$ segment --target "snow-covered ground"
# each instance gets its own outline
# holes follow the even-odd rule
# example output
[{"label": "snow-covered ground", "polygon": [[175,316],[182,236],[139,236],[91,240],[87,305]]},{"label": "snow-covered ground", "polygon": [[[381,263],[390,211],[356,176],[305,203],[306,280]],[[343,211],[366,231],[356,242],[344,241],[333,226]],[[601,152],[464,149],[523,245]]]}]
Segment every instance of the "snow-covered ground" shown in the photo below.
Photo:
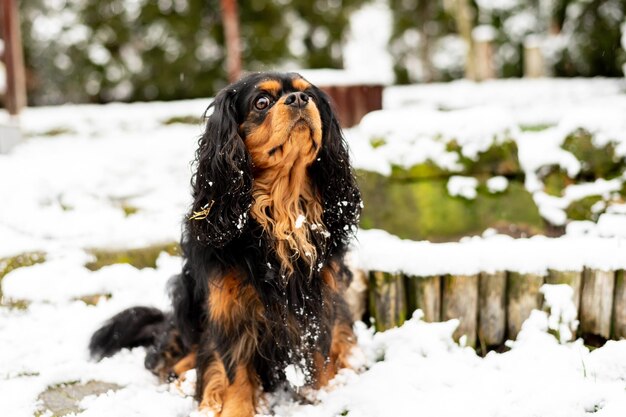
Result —
[{"label": "snow-covered ground", "polygon": [[[187,416],[195,407],[193,400],[174,386],[160,385],[143,367],[143,349],[127,351],[98,363],[89,362],[86,347],[90,334],[109,316],[130,305],[143,304],[166,308],[165,283],[180,267],[180,258],[161,255],[157,268],[140,270],[128,265],[111,265],[94,272],[85,268],[89,248],[135,248],[179,239],[181,220],[189,203],[190,165],[202,125],[171,123],[173,118],[201,117],[209,99],[166,103],[147,103],[26,109],[21,122],[28,139],[7,155],[0,155],[0,259],[35,250],[46,253],[45,263],[13,270],[1,281],[4,298],[31,302],[26,310],[0,308],[0,414],[13,417],[32,416],[38,408],[37,397],[46,387],[64,382],[98,380],[120,384],[123,389],[83,400],[81,416]],[[345,371],[334,381],[332,390],[318,393],[312,405],[297,404],[286,396],[268,397],[265,412],[283,416],[352,416],[373,417],[426,415],[513,416],[623,416],[626,412],[626,341],[610,342],[591,353],[579,340],[562,344],[546,332],[550,321],[545,313],[535,312],[509,352],[479,357],[472,349],[456,345],[451,336],[456,322],[426,324],[417,316],[400,328],[377,334],[359,324],[360,372]],[[455,137],[469,156],[501,137],[513,137],[518,144],[523,167],[547,160],[573,168],[560,151],[559,142],[570,128],[586,127],[604,139],[616,141],[620,152],[626,152],[626,100],[620,80],[518,80],[472,84],[468,82],[387,89],[384,110],[370,115],[347,134],[356,166],[388,173],[390,163],[420,159],[425,152],[453,166],[438,138]],[[361,256],[374,268],[398,268],[420,275],[441,274],[442,268],[495,269],[481,253],[505,253],[508,244],[529,254],[532,264],[498,256],[508,269],[553,267],[552,261],[577,269],[594,261],[604,268],[623,267],[626,208],[617,205],[596,224],[575,224],[564,238],[515,240],[487,234],[455,244],[401,242],[378,231],[360,231]],[[406,250],[429,254],[428,261],[398,265]],[[78,299],[92,294],[110,294],[93,306]],[[369,140],[382,132],[388,140],[385,146],[374,148]],[[540,132],[523,131],[519,125],[549,125]],[[547,249],[563,255],[546,258]]]}]

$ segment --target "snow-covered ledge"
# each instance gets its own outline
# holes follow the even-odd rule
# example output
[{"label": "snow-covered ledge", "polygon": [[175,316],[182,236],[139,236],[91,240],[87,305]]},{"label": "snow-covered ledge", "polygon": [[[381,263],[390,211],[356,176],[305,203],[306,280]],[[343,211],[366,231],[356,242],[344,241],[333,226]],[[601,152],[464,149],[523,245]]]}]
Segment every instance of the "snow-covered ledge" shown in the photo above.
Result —
[{"label": "snow-covered ledge", "polygon": [[21,132],[19,127],[17,124],[0,122],[0,154],[4,154],[8,153],[10,149],[18,143],[21,139]]}]

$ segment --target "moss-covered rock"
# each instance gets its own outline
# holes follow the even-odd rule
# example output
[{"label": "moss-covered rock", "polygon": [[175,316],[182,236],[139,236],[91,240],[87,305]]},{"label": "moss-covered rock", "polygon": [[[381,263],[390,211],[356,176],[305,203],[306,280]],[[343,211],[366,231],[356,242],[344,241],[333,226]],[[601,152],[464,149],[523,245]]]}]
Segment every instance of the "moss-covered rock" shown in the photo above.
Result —
[{"label": "moss-covered rock", "polygon": [[397,165],[392,165],[392,171],[390,177],[395,180],[400,181],[413,181],[437,178],[449,177],[452,173],[438,166],[432,161],[429,160],[423,163],[415,165],[409,168],[405,168]]},{"label": "moss-covered rock", "polygon": [[561,167],[557,165],[547,165],[542,167],[538,170],[537,174],[539,178],[544,184],[544,190],[547,194],[555,196],[562,196],[565,188],[570,185],[574,184],[575,180],[569,177],[566,171]]},{"label": "moss-covered rock", "polygon": [[17,268],[31,266],[36,264],[45,262],[45,254],[41,252],[29,252],[6,258],[0,258],[0,305],[5,305],[5,300],[3,299],[2,286],[1,287],[2,280],[6,275]]},{"label": "moss-covered rock", "polygon": [[603,147],[594,146],[592,134],[582,129],[578,130],[567,136],[562,146],[563,149],[573,154],[581,163],[581,170],[576,179],[587,181],[593,181],[599,178],[610,179],[620,176],[624,171],[626,164],[626,158],[617,156],[615,152],[615,145],[610,142]]},{"label": "moss-covered rock", "polygon": [[498,175],[523,177],[523,173],[521,169],[519,161],[517,144],[512,141],[508,140],[501,143],[494,143],[485,151],[478,154],[478,158],[474,160],[465,157],[457,146],[456,152],[459,154],[459,161],[463,167],[462,175],[481,175],[496,176]]},{"label": "moss-covered rock", "polygon": [[180,255],[180,246],[176,243],[166,243],[168,244],[155,245],[147,247],[133,249],[111,250],[93,249],[89,251],[95,258],[94,261],[88,263],[84,266],[93,271],[97,270],[105,266],[116,264],[129,264],[137,268],[147,268],[145,267],[155,268],[157,259],[163,251],[171,255]]},{"label": "moss-covered rock", "polygon": [[361,228],[379,228],[404,238],[419,240],[446,241],[455,240],[462,236],[478,234],[490,227],[497,227],[505,231],[504,224],[515,225],[515,229],[543,232],[545,225],[531,196],[526,190],[522,182],[512,179],[506,191],[498,194],[490,194],[482,187],[478,187],[478,197],[472,201],[449,196],[447,188],[447,178],[416,181],[401,181],[370,172],[360,171],[358,177],[365,205],[361,218]]},{"label": "moss-covered rock", "polygon": [[520,166],[518,156],[518,151],[516,143],[512,141],[505,141],[501,143],[494,143],[484,152],[479,153],[477,158],[474,160],[463,155],[461,146],[455,141],[451,141],[446,144],[446,152],[457,154],[458,159],[461,169],[453,172],[439,166],[431,160],[426,161],[408,168],[394,165],[390,177],[396,180],[408,181],[448,177],[452,175],[467,175],[496,176],[501,175],[509,177],[523,178],[523,173]]},{"label": "moss-covered rock", "polygon": [[111,391],[119,390],[122,387],[116,384],[99,381],[91,381],[84,383],[80,383],[76,381],[64,383],[51,386],[45,391],[39,395],[38,400],[40,404],[35,416],[41,416],[45,415],[55,417],[60,417],[74,413],[79,413],[83,411],[79,405],[80,401],[84,398],[91,395],[99,395]]},{"label": "moss-covered rock", "polygon": [[593,207],[604,199],[600,196],[589,196],[570,203],[566,210],[567,218],[571,220],[575,220],[579,221],[584,220],[597,221],[600,215],[605,210],[594,210]]}]

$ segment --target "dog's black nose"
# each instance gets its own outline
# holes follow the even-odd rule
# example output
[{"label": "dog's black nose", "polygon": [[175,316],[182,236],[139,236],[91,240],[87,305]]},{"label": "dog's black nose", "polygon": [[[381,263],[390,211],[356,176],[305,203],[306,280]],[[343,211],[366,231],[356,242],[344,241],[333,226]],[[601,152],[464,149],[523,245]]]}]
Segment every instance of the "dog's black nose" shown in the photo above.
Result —
[{"label": "dog's black nose", "polygon": [[291,106],[298,108],[304,108],[307,104],[309,100],[309,96],[303,92],[295,92],[297,93],[293,93],[289,94],[285,100],[285,104]]}]

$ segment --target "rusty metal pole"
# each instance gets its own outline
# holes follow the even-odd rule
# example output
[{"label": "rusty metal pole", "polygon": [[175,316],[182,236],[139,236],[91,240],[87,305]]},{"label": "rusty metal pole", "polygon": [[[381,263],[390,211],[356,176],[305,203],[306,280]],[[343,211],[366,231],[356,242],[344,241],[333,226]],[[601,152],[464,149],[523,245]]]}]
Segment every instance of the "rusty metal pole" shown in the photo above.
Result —
[{"label": "rusty metal pole", "polygon": [[6,96],[5,101],[8,112],[12,115],[17,115],[26,104],[26,92],[24,64],[18,13],[17,0],[1,0],[2,4],[2,24],[4,44],[4,59],[6,70]]},{"label": "rusty metal pole", "polygon": [[227,69],[229,81],[234,82],[240,78],[242,69],[241,56],[241,50],[239,28],[238,8],[236,0],[221,0],[222,15],[227,54]]}]

